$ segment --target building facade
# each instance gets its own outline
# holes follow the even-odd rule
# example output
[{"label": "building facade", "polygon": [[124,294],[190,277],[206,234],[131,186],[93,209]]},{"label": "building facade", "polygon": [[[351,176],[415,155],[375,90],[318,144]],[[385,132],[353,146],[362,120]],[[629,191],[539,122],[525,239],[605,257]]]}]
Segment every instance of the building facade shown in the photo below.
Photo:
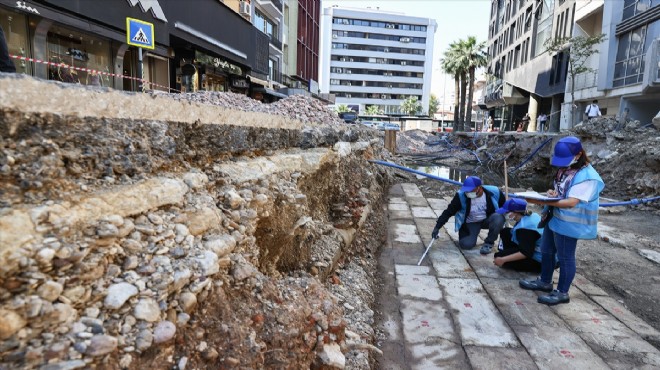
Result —
[{"label": "building facade", "polygon": [[[18,72],[46,79],[136,91],[140,88],[137,78],[144,77],[146,89],[190,92],[203,90],[216,91],[231,91],[248,95],[252,86],[249,81],[250,75],[268,76],[268,37],[260,32],[247,20],[222,3],[214,0],[197,0],[192,4],[184,1],[130,0],[105,0],[101,2],[82,0],[53,0],[23,1],[0,0],[0,23],[5,31],[10,53],[15,56],[28,59],[14,59]],[[127,17],[154,24],[155,48],[143,50],[143,74],[138,73],[138,49],[127,42]]]},{"label": "building facade", "polygon": [[319,75],[321,92],[336,95],[336,104],[345,104],[361,113],[369,106],[375,105],[386,114],[400,114],[401,103],[410,96],[417,97],[425,114],[428,110],[431,84],[434,38],[437,27],[435,20],[424,18],[406,16],[399,13],[387,12],[376,9],[361,9],[330,7],[323,10],[321,25],[321,56]]},{"label": "building facade", "polygon": [[[574,122],[579,121],[586,108],[593,100],[597,100],[603,115],[616,116],[639,120],[644,124],[649,123],[660,109],[660,0],[633,0],[615,1],[594,0],[577,2],[573,36],[593,36],[604,33],[608,38],[598,47],[598,52],[587,59],[587,65],[594,71],[576,75],[574,87],[569,80],[566,89],[566,103],[563,108],[561,128],[570,128]],[[570,111],[573,104],[577,106],[577,110]],[[571,101],[571,92],[574,96]]]},{"label": "building facade", "polygon": [[494,118],[495,126],[503,130],[512,130],[527,112],[531,119],[528,130],[536,131],[536,117],[542,113],[548,114],[551,127],[558,128],[560,119],[561,107],[564,97],[568,63],[568,56],[563,52],[553,55],[546,51],[546,42],[554,38],[569,37],[573,31],[576,0],[492,0],[488,44],[489,62],[488,69],[489,77],[484,99],[478,103],[489,108],[489,114]]}]

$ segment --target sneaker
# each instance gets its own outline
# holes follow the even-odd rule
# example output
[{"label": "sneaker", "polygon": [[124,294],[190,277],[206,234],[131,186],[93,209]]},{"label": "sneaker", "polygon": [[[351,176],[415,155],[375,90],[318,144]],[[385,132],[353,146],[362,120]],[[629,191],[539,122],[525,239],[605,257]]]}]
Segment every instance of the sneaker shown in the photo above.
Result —
[{"label": "sneaker", "polygon": [[534,280],[519,280],[519,286],[523,289],[537,291],[550,292],[554,289],[552,283],[545,283],[538,278]]},{"label": "sneaker", "polygon": [[539,296],[537,300],[538,303],[547,304],[545,305],[551,306],[559,304],[563,304],[571,302],[568,293],[562,293],[557,290],[553,290],[549,295]]},{"label": "sneaker", "polygon": [[489,254],[491,251],[493,247],[493,245],[491,244],[483,244],[480,250],[480,254],[485,255]]}]

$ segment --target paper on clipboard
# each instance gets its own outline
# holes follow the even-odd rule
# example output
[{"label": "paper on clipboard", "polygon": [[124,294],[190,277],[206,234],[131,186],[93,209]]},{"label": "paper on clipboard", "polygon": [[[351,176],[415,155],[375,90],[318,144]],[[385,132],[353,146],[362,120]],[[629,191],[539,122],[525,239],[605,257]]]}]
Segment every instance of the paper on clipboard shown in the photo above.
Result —
[{"label": "paper on clipboard", "polygon": [[545,195],[532,191],[528,191],[526,192],[520,192],[511,194],[512,197],[516,197],[526,199],[532,199],[546,201],[552,201],[561,200],[561,198],[557,197],[548,197]]}]

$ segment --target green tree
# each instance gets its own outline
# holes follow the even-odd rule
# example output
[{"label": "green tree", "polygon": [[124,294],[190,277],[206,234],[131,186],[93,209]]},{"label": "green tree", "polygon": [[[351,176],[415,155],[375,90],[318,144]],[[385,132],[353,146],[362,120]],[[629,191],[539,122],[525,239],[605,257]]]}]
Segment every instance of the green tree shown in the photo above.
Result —
[{"label": "green tree", "polygon": [[376,105],[370,105],[366,107],[365,112],[366,115],[376,115],[383,114],[383,111]]},{"label": "green tree", "polygon": [[[569,56],[569,61],[568,74],[571,81],[570,87],[571,103],[571,125],[574,125],[577,118],[574,111],[577,108],[574,102],[575,82],[577,75],[589,72],[594,72],[594,69],[586,65],[587,59],[592,55],[599,53],[597,46],[606,39],[606,35],[602,34],[591,36],[576,36],[564,38],[548,39],[544,45],[549,53],[554,53],[567,52]],[[548,127],[554,131],[558,131],[557,127]]]},{"label": "green tree", "polygon": [[430,96],[429,105],[428,116],[432,118],[434,117],[434,115],[438,110],[440,103],[436,95],[432,93]]},{"label": "green tree", "polygon": [[347,105],[343,104],[339,104],[335,109],[337,113],[340,113],[351,112],[351,110]]},{"label": "green tree", "polygon": [[462,127],[460,127],[459,114],[460,85],[460,67],[457,62],[457,59],[455,55],[457,51],[457,43],[453,42],[450,46],[444,53],[441,62],[441,67],[444,73],[454,76],[455,87],[454,102],[454,122],[453,129],[456,131],[462,131]]},{"label": "green tree", "polygon": [[481,68],[487,66],[487,58],[486,53],[484,50],[486,43],[484,42],[477,42],[476,37],[470,35],[467,40],[461,41],[459,64],[467,68],[468,75],[467,88],[468,86],[467,104],[465,107],[465,118],[464,122],[471,125],[472,115],[472,104],[474,91],[475,73],[477,68]]},{"label": "green tree", "polygon": [[410,96],[404,100],[401,104],[401,111],[406,114],[412,116],[418,114],[421,110],[422,108],[416,96]]}]

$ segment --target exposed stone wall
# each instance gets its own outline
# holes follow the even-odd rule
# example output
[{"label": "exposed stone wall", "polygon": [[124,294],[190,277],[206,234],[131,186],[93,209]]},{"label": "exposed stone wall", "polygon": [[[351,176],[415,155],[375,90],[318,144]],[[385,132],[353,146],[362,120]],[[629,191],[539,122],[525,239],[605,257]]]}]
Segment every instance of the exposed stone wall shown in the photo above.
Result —
[{"label": "exposed stone wall", "polygon": [[[288,119],[243,112],[219,111],[215,108],[157,98],[37,82],[31,79],[0,78],[0,189],[4,193],[0,219],[0,366],[27,368],[71,369],[102,365],[108,368],[168,368],[190,364],[197,368],[307,368],[312,365],[341,367],[345,345],[343,308],[322,283],[348,249],[391,177],[386,169],[370,166],[366,161],[381,149],[380,142],[367,131],[344,125],[333,127],[303,125]],[[55,107],[62,98],[68,103]]]}]

